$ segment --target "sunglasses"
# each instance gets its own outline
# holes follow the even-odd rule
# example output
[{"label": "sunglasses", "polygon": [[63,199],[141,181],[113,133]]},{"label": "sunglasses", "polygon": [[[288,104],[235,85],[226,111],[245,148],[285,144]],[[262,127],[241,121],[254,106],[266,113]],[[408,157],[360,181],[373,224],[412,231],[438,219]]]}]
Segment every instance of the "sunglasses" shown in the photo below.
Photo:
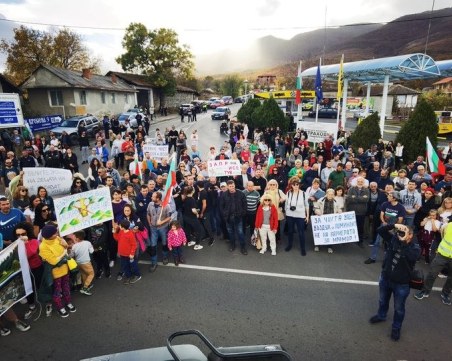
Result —
[{"label": "sunglasses", "polygon": [[297,187],[301,184],[297,183],[293,183],[292,186],[297,186]]},{"label": "sunglasses", "polygon": [[48,212],[49,211],[48,207],[47,209],[42,209],[42,212]]},{"label": "sunglasses", "polygon": [[265,199],[262,201],[266,202],[270,202],[272,200],[268,199]]},{"label": "sunglasses", "polygon": [[78,181],[76,182],[74,183],[76,184],[80,184],[82,183]]},{"label": "sunglasses", "polygon": [[16,236],[19,237],[23,236],[27,236],[27,233],[25,232],[21,233],[16,233]]},{"label": "sunglasses", "polygon": [[24,192],[28,192],[28,189],[22,189],[19,191]]}]

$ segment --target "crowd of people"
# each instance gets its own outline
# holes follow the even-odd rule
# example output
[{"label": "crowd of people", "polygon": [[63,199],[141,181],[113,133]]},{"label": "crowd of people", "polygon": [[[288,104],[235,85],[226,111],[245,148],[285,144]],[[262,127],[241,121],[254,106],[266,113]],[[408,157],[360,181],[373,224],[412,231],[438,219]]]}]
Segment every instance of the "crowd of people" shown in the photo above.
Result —
[{"label": "crowd of people", "polygon": [[[25,242],[31,270],[37,287],[43,286],[46,274],[54,278],[45,301],[47,316],[53,313],[53,307],[62,318],[76,310],[71,301],[68,257],[75,257],[81,278],[78,282],[82,295],[92,296],[93,280],[111,276],[116,262],[121,263],[115,278],[127,285],[138,282],[142,277],[137,262],[140,257],[150,260],[149,272],[156,272],[159,258],[165,266],[171,257],[176,266],[185,262],[183,251],[185,245],[198,251],[223,239],[230,253],[238,246],[242,255],[247,255],[251,239],[261,239],[260,255],[269,249],[272,257],[282,250],[289,252],[297,247],[302,257],[307,255],[306,232],[312,232],[310,225],[311,216],[332,214],[350,211],[355,211],[359,247],[364,248],[366,239],[371,248],[365,264],[376,263],[380,248],[385,250],[380,291],[385,290],[378,314],[370,320],[374,323],[385,320],[391,292],[399,305],[394,318],[392,339],[398,340],[404,313],[404,304],[409,292],[398,292],[391,277],[399,270],[394,260],[406,256],[410,270],[419,258],[412,239],[418,238],[420,246],[419,253],[431,267],[425,288],[416,294],[418,300],[428,296],[437,274],[449,275],[440,297],[449,306],[452,283],[451,263],[452,255],[452,236],[448,223],[452,216],[452,142],[439,153],[447,167],[445,176],[429,173],[424,158],[420,156],[413,162],[404,162],[403,145],[381,140],[367,149],[352,146],[348,132],[339,131],[336,141],[331,135],[316,144],[309,143],[308,134],[300,128],[292,134],[286,134],[279,128],[253,129],[236,122],[230,122],[227,140],[219,145],[212,145],[205,153],[198,149],[199,139],[195,129],[189,136],[174,126],[152,132],[141,124],[135,130],[127,126],[119,129],[104,119],[104,129],[97,134],[93,145],[83,129],[79,129],[81,159],[77,158],[73,146],[68,146],[50,132],[49,137],[25,135],[16,131],[9,135],[11,142],[2,141],[0,148],[1,176],[6,195],[0,199],[0,228],[3,248],[18,238]],[[30,195],[23,181],[23,167],[67,168],[73,173],[72,194],[102,187],[110,188],[114,219],[63,238],[58,235],[53,200],[44,187],[38,188],[37,194]],[[163,202],[171,162],[170,158],[155,159],[150,153],[143,153],[143,145],[148,141],[167,146],[169,155],[177,159],[176,181],[169,204]],[[208,170],[208,160],[239,160],[242,173],[234,176],[210,177]],[[16,326],[23,331],[30,327],[10,310],[3,319],[16,322]],[[36,309],[36,296],[27,298],[29,309],[24,318],[31,319]],[[142,175],[135,174],[132,163],[138,157]],[[341,245],[325,245],[326,252],[333,254]],[[401,244],[410,244],[410,254],[401,252]],[[80,164],[88,163],[87,173],[80,172]],[[2,335],[10,333],[5,323],[2,328]],[[406,285],[406,272],[399,281]],[[313,246],[315,252],[320,252],[323,246]]]}]

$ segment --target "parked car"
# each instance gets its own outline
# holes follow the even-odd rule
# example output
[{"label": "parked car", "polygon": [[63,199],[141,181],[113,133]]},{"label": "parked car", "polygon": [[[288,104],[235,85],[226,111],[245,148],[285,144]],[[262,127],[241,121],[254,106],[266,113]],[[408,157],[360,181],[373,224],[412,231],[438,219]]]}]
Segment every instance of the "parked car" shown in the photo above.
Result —
[{"label": "parked car", "polygon": [[182,104],[179,106],[179,110],[183,109],[182,110],[184,115],[186,115],[190,112],[193,111],[194,107],[193,104],[186,103],[188,104]]},{"label": "parked car", "polygon": [[355,119],[364,118],[370,115],[374,112],[372,109],[369,109],[368,113],[366,115],[366,110],[364,109],[356,112],[354,112],[353,116]]},{"label": "parked car", "polygon": [[302,110],[308,111],[306,110],[312,110],[313,108],[314,103],[312,102],[303,102],[302,105]]},{"label": "parked car", "polygon": [[[337,109],[333,108],[320,108],[318,112],[318,117],[321,118],[337,118],[337,113],[338,115]],[[308,113],[308,116],[314,118],[316,117],[316,111],[312,111]]]},{"label": "parked car", "polygon": [[243,103],[244,101],[243,97],[238,97],[234,99],[234,103]]},{"label": "parked car", "polygon": [[219,99],[214,101],[210,104],[210,108],[212,109],[216,109],[217,107],[221,107],[225,105],[223,101],[224,100]]},{"label": "parked car", "polygon": [[224,104],[224,105],[228,105],[233,104],[234,98],[233,100],[232,96],[223,96],[221,100],[223,100]]},{"label": "parked car", "polygon": [[129,120],[129,123],[132,128],[137,128],[138,126],[137,119],[136,121],[136,116],[139,114],[141,114],[143,120],[144,116],[145,115],[141,113],[135,112],[124,112],[126,113],[121,113],[118,118],[118,120],[120,124],[123,124],[127,121],[125,120]]},{"label": "parked car", "polygon": [[72,142],[74,144],[78,143],[78,127],[82,121],[84,122],[88,135],[94,136],[98,132],[101,127],[100,121],[95,117],[91,115],[84,116],[77,116],[65,119],[60,125],[50,130],[56,135],[59,139],[64,131],[69,135]]},{"label": "parked car", "polygon": [[230,111],[229,107],[219,107],[215,109],[211,116],[212,120],[229,120],[229,116],[231,113],[231,109]]}]

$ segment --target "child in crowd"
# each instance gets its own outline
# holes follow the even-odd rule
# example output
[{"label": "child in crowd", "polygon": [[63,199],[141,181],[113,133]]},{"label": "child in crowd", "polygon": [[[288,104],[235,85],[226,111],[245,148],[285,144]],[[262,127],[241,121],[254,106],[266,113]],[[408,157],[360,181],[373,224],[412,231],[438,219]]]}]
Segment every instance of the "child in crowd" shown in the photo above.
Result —
[{"label": "child in crowd", "polygon": [[114,239],[118,242],[118,253],[120,257],[121,267],[121,272],[124,276],[123,282],[125,285],[134,283],[140,280],[141,276],[135,256],[135,252],[137,247],[137,244],[134,233],[130,229],[130,222],[126,219],[122,219],[117,227],[113,229],[113,235]]},{"label": "child in crowd", "polygon": [[39,247],[39,254],[42,260],[53,266],[52,270],[53,282],[53,293],[52,300],[57,309],[60,316],[64,318],[69,316],[68,310],[72,313],[77,311],[71,300],[69,273],[69,269],[67,263],[67,250],[68,246],[65,240],[59,237],[57,227],[52,224],[47,224],[41,229],[42,241]]},{"label": "child in crowd", "polygon": [[177,221],[171,221],[169,229],[167,236],[167,243],[168,249],[173,253],[174,263],[177,267],[180,263],[185,263],[182,252],[182,245],[187,245],[187,240],[186,235],[179,222]]},{"label": "child in crowd", "polygon": [[[429,214],[420,224],[422,228],[420,232],[419,238],[419,242],[421,247],[422,254],[424,257],[426,265],[430,263],[430,250],[432,247],[432,243],[436,240],[441,240],[440,228],[441,230],[441,222],[437,218],[439,212],[435,209],[429,210]],[[433,248],[436,250],[438,244]]]},{"label": "child in crowd", "polygon": [[96,273],[95,275],[97,279],[100,279],[104,273],[106,278],[110,278],[111,276],[107,252],[106,240],[107,236],[107,229],[104,223],[100,223],[89,227],[90,234],[89,239],[94,249],[93,256],[96,268]]},{"label": "child in crowd", "polygon": [[85,233],[82,229],[81,231],[74,232],[74,243],[72,247],[71,254],[74,258],[78,265],[78,268],[81,274],[82,280],[82,287],[79,292],[88,296],[92,295],[91,290],[93,286],[92,282],[94,278],[94,270],[92,265],[90,256],[94,251],[92,244],[88,241],[84,239],[85,237]]}]

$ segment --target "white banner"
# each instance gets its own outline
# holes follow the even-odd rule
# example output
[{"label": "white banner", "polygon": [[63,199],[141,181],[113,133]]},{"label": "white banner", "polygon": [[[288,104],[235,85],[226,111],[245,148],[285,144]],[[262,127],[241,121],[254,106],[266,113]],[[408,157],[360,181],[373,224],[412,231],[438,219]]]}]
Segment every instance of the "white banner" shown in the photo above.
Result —
[{"label": "white banner", "polygon": [[311,216],[312,227],[314,242],[315,245],[329,245],[346,243],[357,242],[359,241],[355,213],[353,210],[352,212],[348,212],[318,216]]},{"label": "white banner", "polygon": [[239,160],[208,160],[208,173],[209,177],[212,176],[219,177],[228,176],[241,175],[241,166]]},{"label": "white banner", "polygon": [[336,139],[337,125],[336,123],[309,122],[303,121],[297,124],[297,128],[302,128],[307,133],[308,137],[308,141],[316,143],[323,142],[328,135],[332,135],[332,139]]},{"label": "white banner", "polygon": [[149,153],[151,154],[151,158],[155,159],[157,162],[161,162],[161,159],[166,157],[167,159],[168,157],[168,146],[166,145],[160,146],[162,145],[144,144],[143,147],[143,155],[147,154],[145,153]]},{"label": "white banner", "polygon": [[16,241],[0,252],[0,316],[12,306],[33,292],[29,268],[26,252],[25,245],[22,241]]},{"label": "white banner", "polygon": [[96,224],[102,223],[113,219],[113,214],[110,191],[109,187],[105,187],[60,198],[54,200],[56,217],[61,237],[83,229],[88,228]]},{"label": "white banner", "polygon": [[69,194],[72,183],[72,174],[70,170],[54,168],[37,167],[37,168],[23,168],[24,174],[23,179],[25,187],[29,188],[29,195],[36,194],[39,186],[45,187],[49,196]]}]

